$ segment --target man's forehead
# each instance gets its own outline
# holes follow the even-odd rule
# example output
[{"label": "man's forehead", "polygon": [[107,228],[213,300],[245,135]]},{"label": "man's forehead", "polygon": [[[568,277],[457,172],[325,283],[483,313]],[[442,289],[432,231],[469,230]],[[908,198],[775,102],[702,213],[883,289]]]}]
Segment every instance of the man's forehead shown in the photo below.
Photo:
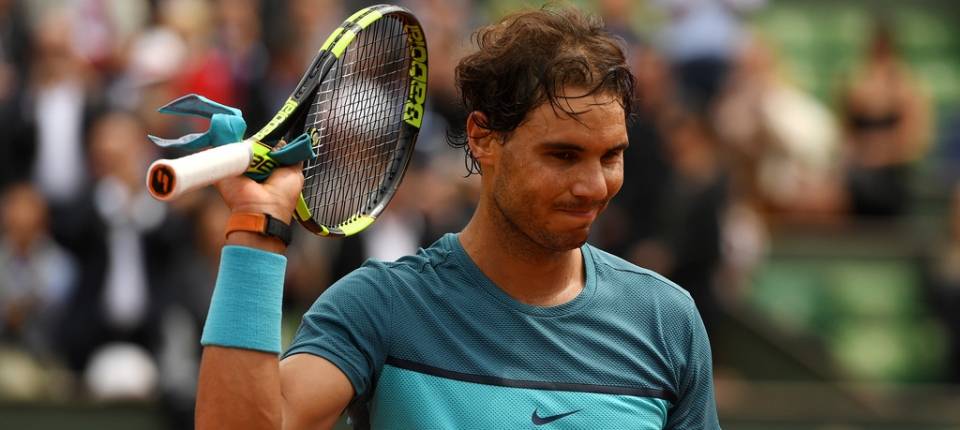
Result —
[{"label": "man's forehead", "polygon": [[526,120],[529,123],[537,123],[541,126],[547,126],[559,123],[571,122],[586,126],[590,128],[600,124],[590,124],[594,122],[620,124],[625,124],[625,111],[618,99],[613,96],[602,95],[587,95],[582,97],[557,99],[556,103],[545,102],[531,111]]},{"label": "man's forehead", "polygon": [[552,143],[563,143],[581,147],[581,149],[594,148],[611,148],[627,144],[626,123],[622,106],[615,101],[600,103],[585,103],[571,106],[577,110],[570,111],[557,109],[549,105],[542,106],[533,112],[518,130],[523,138],[538,148],[546,148]]}]

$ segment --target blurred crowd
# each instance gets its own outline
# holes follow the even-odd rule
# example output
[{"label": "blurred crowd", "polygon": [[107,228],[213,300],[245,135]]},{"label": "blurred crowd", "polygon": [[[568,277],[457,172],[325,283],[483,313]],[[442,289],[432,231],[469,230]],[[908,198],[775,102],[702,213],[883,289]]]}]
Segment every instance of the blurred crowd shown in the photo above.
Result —
[{"label": "blurred crowd", "polygon": [[[200,349],[198,340],[214,280],[227,210],[211,190],[196,192],[172,204],[157,203],[144,190],[144,169],[154,158],[179,155],[161,152],[146,139],[147,134],[171,138],[206,128],[203,122],[157,114],[157,108],[183,94],[196,93],[242,110],[250,129],[263,124],[282,103],[327,35],[352,11],[369,3],[343,0],[0,0],[0,152],[5,160],[0,183],[0,399],[159,399],[176,428],[189,426]],[[624,41],[638,81],[638,111],[630,126],[624,187],[593,232],[592,242],[640,265],[660,272],[692,292],[709,330],[717,309],[738,296],[769,247],[770,225],[781,220],[833,223],[854,219],[895,219],[911,213],[913,168],[930,148],[933,115],[930,101],[897,48],[895,26],[879,18],[872,27],[856,69],[850,70],[832,101],[818,99],[790,80],[775,46],[744,23],[767,3],[762,0],[603,0],[589,3]],[[463,154],[445,145],[446,130],[464,123],[452,77],[456,62],[469,48],[470,29],[491,21],[502,2],[472,0],[410,0],[397,2],[416,12],[427,32],[431,65],[428,112],[411,170],[385,214],[367,233],[347,240],[315,239],[300,228],[290,251],[285,295],[288,314],[297,317],[327,285],[369,258],[393,259],[434,242],[444,232],[460,230],[471,213],[477,192],[477,177],[465,178]],[[957,338],[960,268],[960,190],[952,213],[954,227],[930,267],[935,291]],[[664,17],[655,28],[639,30],[630,19],[640,4]]]}]

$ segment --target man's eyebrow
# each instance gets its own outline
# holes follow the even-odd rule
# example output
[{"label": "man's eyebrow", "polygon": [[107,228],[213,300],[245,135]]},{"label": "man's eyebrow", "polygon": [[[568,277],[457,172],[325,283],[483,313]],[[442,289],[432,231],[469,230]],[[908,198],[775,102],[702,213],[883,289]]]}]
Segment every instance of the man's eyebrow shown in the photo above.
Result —
[{"label": "man's eyebrow", "polygon": [[545,142],[538,145],[541,149],[550,150],[562,150],[582,152],[585,150],[582,146],[566,142],[556,141],[558,142]]},{"label": "man's eyebrow", "polygon": [[[586,150],[583,146],[571,143],[559,141],[554,142],[545,142],[538,145],[541,149],[559,151],[569,151],[582,152]],[[629,144],[626,140],[613,147],[608,149],[607,152],[621,151],[626,150]]]},{"label": "man's eyebrow", "polygon": [[609,150],[610,151],[621,151],[625,150],[629,147],[629,143],[628,141],[624,141]]}]

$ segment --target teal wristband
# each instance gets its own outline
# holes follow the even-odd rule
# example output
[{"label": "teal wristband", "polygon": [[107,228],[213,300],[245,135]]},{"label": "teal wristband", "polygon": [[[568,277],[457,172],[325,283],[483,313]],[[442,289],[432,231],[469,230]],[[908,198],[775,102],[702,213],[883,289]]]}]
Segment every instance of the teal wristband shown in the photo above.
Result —
[{"label": "teal wristband", "polygon": [[286,256],[251,248],[233,245],[222,248],[219,271],[201,340],[203,346],[213,345],[279,353],[281,349],[281,309]]}]

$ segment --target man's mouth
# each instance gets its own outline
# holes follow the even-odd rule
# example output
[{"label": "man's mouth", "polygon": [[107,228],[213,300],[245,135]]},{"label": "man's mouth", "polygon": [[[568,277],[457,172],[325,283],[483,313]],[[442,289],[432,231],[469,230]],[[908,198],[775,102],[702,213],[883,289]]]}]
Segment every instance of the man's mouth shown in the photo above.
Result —
[{"label": "man's mouth", "polygon": [[590,206],[586,207],[565,207],[557,208],[558,211],[566,215],[578,218],[587,219],[591,219],[595,217],[599,211],[599,208],[596,206]]}]

